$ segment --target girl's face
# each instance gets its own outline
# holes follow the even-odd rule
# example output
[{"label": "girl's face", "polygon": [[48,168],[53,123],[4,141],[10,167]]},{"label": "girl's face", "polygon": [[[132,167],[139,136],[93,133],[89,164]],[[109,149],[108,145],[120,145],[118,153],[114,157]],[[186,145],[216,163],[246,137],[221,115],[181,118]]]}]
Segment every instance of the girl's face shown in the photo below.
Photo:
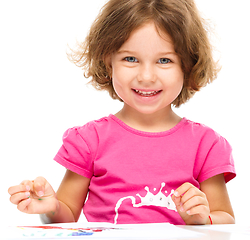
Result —
[{"label": "girl's face", "polygon": [[132,32],[129,38],[116,53],[112,55],[111,60],[113,86],[117,94],[124,102],[124,109],[136,110],[137,111],[144,114],[152,114],[160,111],[165,112],[166,109],[171,109],[171,104],[177,97],[182,90],[184,75],[181,67],[181,63],[179,58],[175,52],[171,37],[160,31],[160,36],[157,31],[154,23],[147,23],[140,28]]}]

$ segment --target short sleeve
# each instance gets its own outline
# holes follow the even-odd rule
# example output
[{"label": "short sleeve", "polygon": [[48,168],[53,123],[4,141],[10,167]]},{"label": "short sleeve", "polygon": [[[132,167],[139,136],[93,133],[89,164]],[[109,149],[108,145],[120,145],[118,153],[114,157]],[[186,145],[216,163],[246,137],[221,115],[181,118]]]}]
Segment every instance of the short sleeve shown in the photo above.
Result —
[{"label": "short sleeve", "polygon": [[225,181],[226,183],[235,177],[236,175],[233,157],[232,153],[232,149],[230,145],[227,141],[227,140],[220,136],[217,136],[207,153],[205,160],[202,167],[201,168],[200,173],[198,177],[198,182],[202,182],[216,175],[224,173]]},{"label": "short sleeve", "polygon": [[[93,174],[93,165],[91,149],[90,148],[83,136],[84,135],[88,136],[88,130],[85,126],[83,127],[77,127],[69,129],[64,133],[63,138],[63,144],[54,159],[56,161],[63,166],[68,169],[80,175],[84,176],[88,178],[91,178]],[[81,134],[78,132],[81,131]]]}]

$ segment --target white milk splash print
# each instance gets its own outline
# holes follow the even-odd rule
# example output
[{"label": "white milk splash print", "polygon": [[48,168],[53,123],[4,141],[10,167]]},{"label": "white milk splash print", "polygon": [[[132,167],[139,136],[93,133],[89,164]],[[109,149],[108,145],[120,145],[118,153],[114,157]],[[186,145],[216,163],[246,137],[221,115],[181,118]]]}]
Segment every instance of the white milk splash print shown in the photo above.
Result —
[{"label": "white milk splash print", "polygon": [[[139,196],[141,200],[141,202],[137,204],[136,204],[135,200],[136,201],[135,197],[131,196],[129,196],[119,199],[116,205],[115,210],[116,215],[115,216],[114,220],[114,224],[117,224],[118,216],[119,215],[118,211],[122,203],[125,199],[131,199],[133,207],[150,206],[166,207],[167,208],[170,210],[173,210],[177,212],[176,206],[172,200],[171,196],[174,192],[174,190],[171,190],[171,193],[167,196],[162,193],[162,189],[164,188],[166,184],[163,182],[162,184],[161,182],[161,187],[158,193],[155,195],[149,191],[149,187],[147,186],[146,185],[145,189],[147,192],[146,196],[144,197],[143,197],[138,194],[135,195],[138,196]],[[157,188],[154,188],[154,192],[156,189]],[[164,192],[167,193],[167,191]]]}]

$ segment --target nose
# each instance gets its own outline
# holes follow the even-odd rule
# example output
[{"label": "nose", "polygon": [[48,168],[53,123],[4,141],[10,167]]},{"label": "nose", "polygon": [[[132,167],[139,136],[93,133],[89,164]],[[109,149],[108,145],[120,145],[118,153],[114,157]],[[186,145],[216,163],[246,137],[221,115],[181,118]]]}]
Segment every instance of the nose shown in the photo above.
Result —
[{"label": "nose", "polygon": [[138,81],[141,82],[155,82],[156,80],[156,76],[154,67],[149,64],[144,64],[140,66],[138,76]]}]

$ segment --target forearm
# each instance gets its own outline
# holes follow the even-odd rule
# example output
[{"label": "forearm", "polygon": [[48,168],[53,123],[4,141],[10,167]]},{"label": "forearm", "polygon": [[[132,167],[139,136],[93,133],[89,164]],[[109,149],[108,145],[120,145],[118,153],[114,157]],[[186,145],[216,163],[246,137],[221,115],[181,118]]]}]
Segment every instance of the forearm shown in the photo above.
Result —
[{"label": "forearm", "polygon": [[76,221],[72,212],[68,206],[62,202],[60,201],[59,200],[55,210],[53,211],[51,211],[45,214],[40,214],[41,221],[45,224],[56,223],[63,223],[72,222],[76,222]]},{"label": "forearm", "polygon": [[[235,220],[234,216],[233,216],[226,212],[222,211],[213,211],[215,212],[211,212],[210,215],[212,222],[212,224],[235,224]],[[211,224],[210,218],[209,220],[208,218],[207,224]]]}]

